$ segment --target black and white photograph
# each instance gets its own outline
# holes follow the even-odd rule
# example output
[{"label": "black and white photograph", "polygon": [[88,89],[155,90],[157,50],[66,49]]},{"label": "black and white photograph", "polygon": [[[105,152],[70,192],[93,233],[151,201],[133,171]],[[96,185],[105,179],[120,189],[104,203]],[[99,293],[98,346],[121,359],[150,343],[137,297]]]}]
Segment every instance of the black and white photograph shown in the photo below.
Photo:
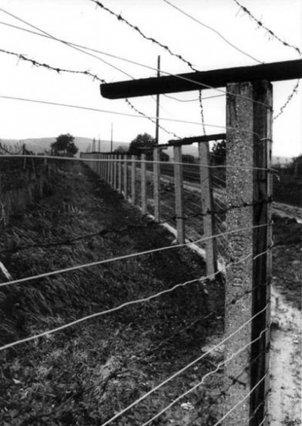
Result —
[{"label": "black and white photograph", "polygon": [[302,11],[302,0],[0,0],[0,422],[2,426],[302,426]]}]

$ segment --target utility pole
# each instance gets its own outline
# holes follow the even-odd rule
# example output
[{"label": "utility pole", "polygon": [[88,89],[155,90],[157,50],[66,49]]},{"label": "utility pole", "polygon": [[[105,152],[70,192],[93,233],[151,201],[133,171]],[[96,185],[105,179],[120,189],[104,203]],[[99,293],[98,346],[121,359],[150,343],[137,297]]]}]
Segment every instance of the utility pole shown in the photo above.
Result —
[{"label": "utility pole", "polygon": [[99,136],[98,143],[98,152],[101,152],[101,141]]},{"label": "utility pole", "polygon": [[114,151],[113,150],[113,123],[111,123],[111,139],[110,148],[110,152]]},{"label": "utility pole", "polygon": [[[156,122],[155,141],[157,145],[159,142],[159,112],[160,96],[158,93],[156,96]],[[157,66],[157,77],[160,77],[160,55],[158,55]]]}]

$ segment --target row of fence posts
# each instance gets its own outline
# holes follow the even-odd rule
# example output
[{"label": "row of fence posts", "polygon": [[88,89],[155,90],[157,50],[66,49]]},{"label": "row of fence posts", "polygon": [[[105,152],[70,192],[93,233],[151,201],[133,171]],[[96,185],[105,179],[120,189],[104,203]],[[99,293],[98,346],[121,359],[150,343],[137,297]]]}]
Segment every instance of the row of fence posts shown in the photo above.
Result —
[{"label": "row of fence posts", "polygon": [[[161,178],[160,167],[161,163],[160,158],[160,152],[166,145],[160,145],[153,148],[153,161],[148,161],[146,153],[143,153],[139,156],[123,154],[105,153],[81,153],[81,158],[95,161],[86,161],[88,166],[114,189],[124,196],[125,199],[134,205],[138,205],[136,183],[137,175],[140,174],[140,207],[142,214],[148,214],[147,185],[147,164],[153,164],[153,215],[155,221],[161,222],[161,199],[160,190]],[[209,168],[209,150],[208,143],[198,143],[199,155],[199,163],[200,185],[201,200],[200,211],[203,218],[203,225],[204,237],[210,237],[214,232],[214,223],[213,215],[208,213],[212,210],[213,198],[212,200],[211,178]],[[181,244],[186,243],[185,226],[184,201],[183,166],[182,159],[182,147],[180,143],[173,145],[174,159],[175,216],[176,222],[176,235],[177,241]],[[206,251],[207,274],[210,275],[217,271],[217,266],[214,242],[212,238],[205,239]],[[129,170],[130,172],[130,192],[129,194],[128,181]]]},{"label": "row of fence posts", "polygon": [[[225,340],[224,359],[229,361],[224,366],[224,382],[225,396],[222,406],[224,414],[223,426],[244,425],[255,426],[268,425],[270,368],[269,361],[271,318],[270,320],[270,297],[272,273],[272,171],[271,167],[272,149],[272,84],[265,80],[227,83],[226,114],[226,209],[230,206],[243,206],[239,208],[229,209],[226,213],[226,224],[228,231],[228,261],[225,276],[225,335],[229,337]],[[174,155],[176,215],[181,217],[182,179],[182,167],[177,160],[181,158],[181,149],[174,148]],[[177,233],[179,241],[184,241],[183,222],[178,218],[177,225]],[[154,193],[157,197],[159,175],[155,173],[154,181],[155,187]],[[202,194],[209,194],[201,180]],[[206,235],[212,235],[212,228],[204,230]],[[201,207],[206,213],[208,208],[205,203],[201,203]],[[207,156],[202,158],[202,163],[206,163]],[[98,154],[90,154],[93,159]],[[207,255],[212,252],[207,250]]]}]

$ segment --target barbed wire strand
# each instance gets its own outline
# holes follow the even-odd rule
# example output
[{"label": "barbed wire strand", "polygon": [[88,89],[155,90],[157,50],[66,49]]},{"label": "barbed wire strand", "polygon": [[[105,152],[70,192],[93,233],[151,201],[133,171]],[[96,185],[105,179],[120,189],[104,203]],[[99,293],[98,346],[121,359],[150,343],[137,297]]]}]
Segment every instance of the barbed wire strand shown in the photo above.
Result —
[{"label": "barbed wire strand", "polygon": [[155,44],[167,51],[170,55],[176,57],[188,66],[194,71],[196,71],[191,62],[186,59],[181,55],[172,51],[169,47],[170,46],[165,45],[154,38],[152,37],[146,36],[143,32],[138,26],[134,25],[131,23],[120,14],[115,13],[115,12],[104,5],[100,2],[96,0],[89,0],[94,3],[99,7],[110,14],[116,18],[121,22],[125,23],[128,26],[135,31],[146,40],[150,41]]},{"label": "barbed wire strand", "polygon": [[[136,26],[132,24],[127,20],[122,17],[121,14],[118,15],[110,9],[105,6],[100,2],[96,0],[91,0],[91,1],[104,10],[114,16],[117,17],[118,20],[123,22],[140,34],[143,38],[156,44],[167,51],[170,55],[175,57],[183,62],[188,66],[194,71],[198,70],[193,66],[191,62],[186,59],[181,55],[174,52],[166,45],[151,37],[147,36]],[[199,104],[200,102],[201,113],[202,123],[204,129],[203,107],[201,98],[200,97]]]},{"label": "barbed wire strand", "polygon": [[76,46],[72,45],[65,41],[61,39],[54,36],[48,32],[32,24],[25,20],[6,10],[0,7],[0,11],[9,16],[14,18],[15,19],[44,34],[55,41],[56,41],[74,50],[96,59],[114,68],[125,75],[131,78],[132,78],[132,76],[121,69],[112,64],[109,63],[103,59],[98,56],[84,50]]},{"label": "barbed wire strand", "polygon": [[[0,52],[17,57],[20,60],[30,62],[33,66],[40,67],[60,73],[80,74],[82,75],[91,77],[93,80],[97,80],[102,83],[106,83],[105,79],[101,78],[96,74],[94,74],[87,70],[73,70],[57,67],[44,63],[43,63],[31,58],[29,58],[23,54],[5,50],[6,49],[0,49]],[[128,98],[124,99],[130,108],[153,123],[156,123],[153,119],[146,114],[141,111],[133,105],[133,104]],[[178,135],[173,132],[168,130],[162,126],[159,127],[168,134],[180,139]],[[107,62],[107,65],[112,65]],[[130,76],[129,74],[126,75]]]},{"label": "barbed wire strand", "polygon": [[[39,31],[43,34],[57,42],[61,43],[66,46],[79,52],[92,57],[113,68],[117,70],[132,79],[134,79],[134,77],[120,68],[104,60],[98,56],[94,54],[88,52],[66,41],[56,37],[40,28],[37,27],[28,22],[7,11],[0,7],[0,11],[7,14],[12,17]],[[77,74],[82,74],[91,76],[95,79],[98,79],[101,83],[106,83],[105,79],[101,79],[88,71],[83,72],[81,71],[73,71],[62,69],[60,69],[60,72],[67,72]],[[141,115],[148,119],[154,123],[152,119],[146,114],[134,107],[133,103],[127,99],[124,99],[127,104],[133,109]],[[54,70],[58,72],[58,70],[51,66],[44,64],[44,65],[34,60],[30,60],[34,65],[39,66],[43,66],[46,68]],[[161,129],[167,133],[179,138],[174,132],[167,131],[164,127],[161,126]],[[17,54],[19,57],[19,59],[27,60],[24,55]],[[10,53],[6,51],[5,53]]]},{"label": "barbed wire strand", "polygon": [[[265,328],[266,329],[262,330],[258,337],[252,340],[252,341],[245,345],[230,356],[230,357],[223,361],[219,362],[215,369],[211,371],[204,375],[201,381],[196,384],[191,388],[185,392],[180,395],[158,413],[146,422],[141,425],[143,426],[147,426],[163,414],[180,400],[199,387],[203,384],[206,379],[217,372],[225,365],[257,341],[261,339],[262,335],[269,329]],[[213,426],[216,426],[226,417],[224,416],[220,421]],[[109,423],[104,423],[100,426],[104,426]],[[231,409],[230,412],[226,414],[230,415]],[[259,383],[255,386],[257,387]],[[246,395],[245,399],[248,397]],[[232,410],[236,408],[233,407]],[[254,389],[251,390],[254,391]],[[266,308],[267,310],[267,305]]]},{"label": "barbed wire strand", "polygon": [[280,109],[278,113],[273,117],[274,120],[278,119],[279,116],[283,114],[284,111],[290,102],[293,98],[296,93],[298,93],[299,83],[300,85],[300,79],[298,79],[292,91],[289,95],[287,99],[283,105]]},{"label": "barbed wire strand", "polygon": [[199,90],[199,104],[200,108],[201,120],[202,125],[203,135],[206,135],[205,120],[204,115],[204,111],[202,99],[202,92],[203,91]]},{"label": "barbed wire strand", "polygon": [[205,241],[236,233],[264,227],[269,226],[268,224],[264,224],[251,227],[247,227],[215,234],[210,236],[200,238],[194,241],[185,242],[185,243],[166,246],[134,253],[125,255],[118,256],[111,258],[87,263],[73,266],[31,276],[9,281],[8,282],[0,283],[0,287],[4,287],[16,284],[20,284],[26,282],[60,274],[95,266],[111,263],[116,261],[125,260],[141,256],[160,252],[178,248],[185,247]]},{"label": "barbed wire strand", "polygon": [[172,7],[182,14],[202,26],[208,29],[216,34],[226,43],[234,49],[244,55],[252,59],[258,63],[263,63],[263,62],[241,49],[228,40],[223,34],[214,28],[204,23],[175,5],[169,1],[167,0],[163,0],[164,2]]},{"label": "barbed wire strand", "polygon": [[[172,76],[175,78],[190,82],[196,85],[196,86],[217,91],[225,95],[233,95],[233,94],[223,89],[218,88],[195,80],[191,78],[186,77],[182,75],[176,75],[161,69],[161,73],[167,75]],[[145,65],[138,62],[129,60],[116,55],[111,55],[107,53],[93,49],[82,46],[82,48],[93,51],[96,51],[102,54],[106,55],[138,65],[157,71],[157,68],[150,66]],[[255,100],[249,97],[240,94],[236,94],[237,97],[265,106],[267,108],[271,109],[271,106],[263,102]],[[57,40],[66,45],[80,46],[74,43],[68,42],[64,40],[53,37],[48,37],[51,39],[56,41]],[[16,19],[22,22],[27,23],[27,25],[32,25],[14,15],[0,8],[3,12],[8,13]],[[29,31],[32,33],[43,36],[42,34],[36,33]],[[20,27],[13,26],[14,28],[21,29]],[[25,32],[29,30],[23,29]],[[7,23],[2,23],[5,25]],[[129,77],[132,78],[132,76]]]},{"label": "barbed wire strand", "polygon": [[[169,47],[162,44],[156,40],[150,37],[145,36],[140,29],[136,26],[132,24],[121,16],[122,15],[116,13],[107,7],[97,0],[89,0],[96,4],[104,10],[114,16],[120,21],[124,22],[131,28],[138,32],[142,37],[157,44],[161,47],[166,48],[170,51]],[[185,81],[191,82],[201,87],[216,90],[223,93],[228,93],[221,89],[215,88],[211,86],[180,75],[175,75],[168,73],[170,75],[176,78],[182,79]],[[255,103],[261,104],[267,108],[271,109],[271,106],[263,102],[254,100],[247,96],[242,95],[238,94],[237,96],[241,98],[246,99]],[[190,61],[188,61],[180,55],[174,54],[171,50],[170,54],[177,57],[189,66],[194,71],[198,72],[198,69],[193,67]],[[166,72],[161,70],[162,73],[167,74]],[[257,62],[262,63],[258,59]],[[232,95],[231,93],[228,94]]]},{"label": "barbed wire strand", "polygon": [[246,13],[258,26],[258,27],[262,28],[267,32],[269,36],[275,39],[285,46],[293,49],[301,56],[302,53],[300,49],[296,46],[287,42],[279,37],[279,36],[266,26],[263,23],[263,22],[256,18],[251,12],[251,11],[241,4],[238,0],[234,0],[234,1],[244,13]]},{"label": "barbed wire strand", "polygon": [[[158,71],[155,67],[135,61],[130,59],[93,48],[71,42],[66,40],[60,39],[62,42],[90,51],[98,53],[102,55],[111,57],[115,59],[119,60],[152,70],[153,71]],[[52,38],[44,34],[39,33],[19,26],[14,25],[1,21],[0,20],[0,24],[22,31],[27,32],[34,35],[43,37],[48,39],[53,40]],[[223,93],[218,95],[214,95],[203,97],[203,100],[209,99],[226,96],[226,92],[221,89],[217,88],[212,88],[213,90],[217,90]],[[179,102],[189,102],[198,101],[199,98],[187,100],[183,100],[168,94],[163,94],[163,96],[167,97]],[[174,76],[174,74],[167,72],[169,71],[161,70],[162,74],[168,75],[170,76]],[[195,82],[196,84],[200,84],[199,82]],[[181,77],[176,76],[180,79]]]}]

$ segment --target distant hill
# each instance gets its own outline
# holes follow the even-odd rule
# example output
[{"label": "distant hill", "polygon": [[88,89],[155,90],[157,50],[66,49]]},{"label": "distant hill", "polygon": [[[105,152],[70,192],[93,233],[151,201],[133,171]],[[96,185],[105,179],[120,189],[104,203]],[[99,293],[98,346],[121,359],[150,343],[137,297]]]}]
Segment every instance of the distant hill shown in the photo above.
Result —
[{"label": "distant hill", "polygon": [[[44,138],[38,138],[16,139],[0,139],[1,143],[11,146],[19,145],[25,144],[27,149],[34,152],[35,154],[42,153],[45,151],[50,149],[50,145],[56,140],[56,137],[46,137]],[[92,142],[92,138],[80,137],[75,136],[75,145],[79,148],[79,152],[86,152],[87,147],[91,146]],[[272,165],[279,165],[284,166],[290,164],[294,158],[282,156],[273,156],[272,161]],[[198,154],[198,149],[196,144],[191,145],[187,145],[183,147],[183,153],[192,155],[197,158]],[[111,142],[107,140],[101,140],[101,152],[109,152],[110,148]],[[121,146],[125,147],[127,150],[130,143],[118,141],[113,141],[113,150]],[[168,148],[165,152],[173,159],[173,148]],[[96,149],[98,149],[98,142],[96,142]]]},{"label": "distant hill", "polygon": [[[35,154],[42,153],[50,149],[50,144],[56,141],[56,137],[47,137],[43,138],[38,138],[16,139],[4,139],[0,138],[0,141],[4,144],[10,146],[19,146],[25,144],[27,149],[34,152]],[[79,148],[79,152],[86,152],[87,147],[91,146],[92,142],[92,138],[80,137],[75,136],[75,145]],[[100,145],[101,147],[101,152],[107,152],[110,150],[110,146],[111,142],[102,140]],[[124,142],[113,142],[113,149],[115,149],[122,145],[128,147],[128,144]],[[96,148],[98,147],[98,143],[96,141]]]}]

